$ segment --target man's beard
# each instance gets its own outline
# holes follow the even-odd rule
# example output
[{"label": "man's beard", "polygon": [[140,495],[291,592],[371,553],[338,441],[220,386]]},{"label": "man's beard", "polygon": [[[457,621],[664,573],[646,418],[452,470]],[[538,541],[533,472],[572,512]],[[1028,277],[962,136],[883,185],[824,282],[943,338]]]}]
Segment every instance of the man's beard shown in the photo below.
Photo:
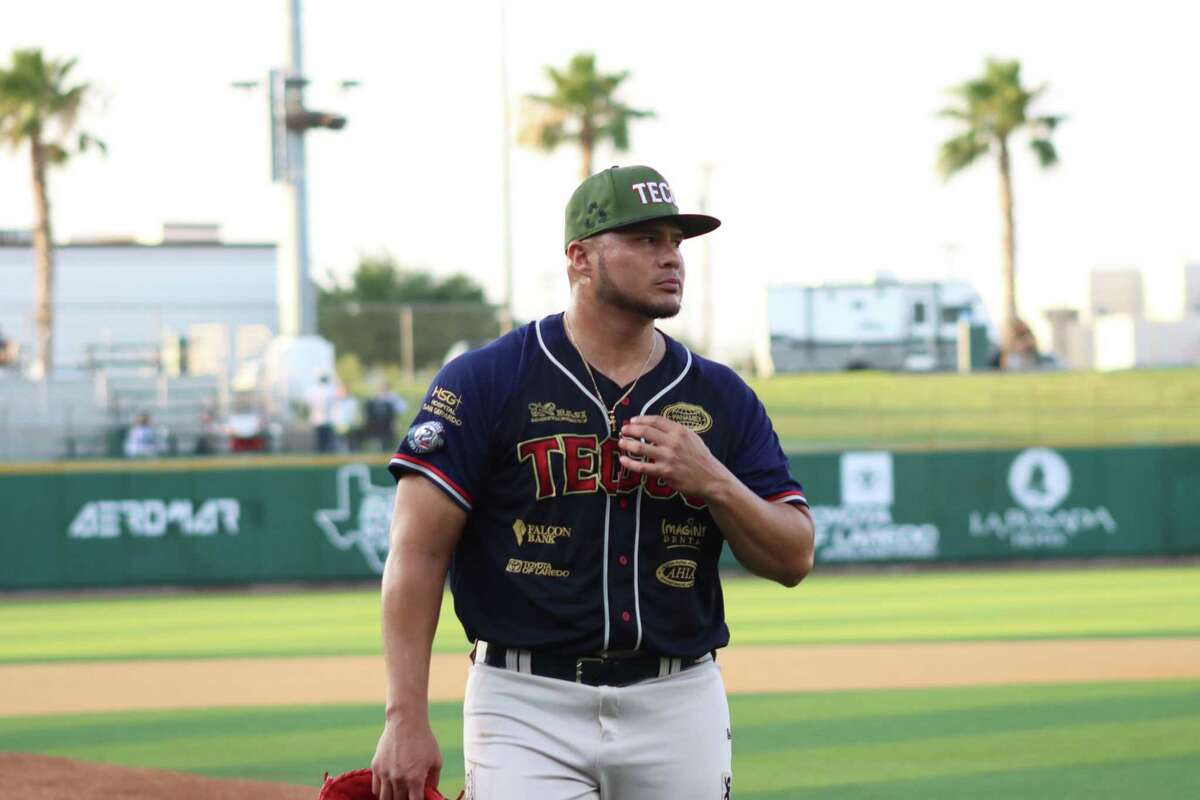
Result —
[{"label": "man's beard", "polygon": [[608,303],[619,309],[640,315],[650,319],[659,319],[672,318],[680,312],[682,301],[682,282],[680,286],[680,293],[675,297],[656,302],[629,294],[618,287],[610,280],[603,253],[599,253],[596,279],[596,296],[600,301]]}]

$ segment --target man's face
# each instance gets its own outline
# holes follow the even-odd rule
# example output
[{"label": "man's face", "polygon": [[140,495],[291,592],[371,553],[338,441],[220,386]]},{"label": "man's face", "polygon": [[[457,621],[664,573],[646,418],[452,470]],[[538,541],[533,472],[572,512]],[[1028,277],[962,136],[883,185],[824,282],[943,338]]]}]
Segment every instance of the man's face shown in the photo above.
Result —
[{"label": "man's face", "polygon": [[674,317],[681,309],[685,270],[680,248],[683,237],[681,229],[671,221],[643,223],[607,232],[596,237],[598,263],[595,278],[595,291],[597,299],[621,309],[654,319]]}]

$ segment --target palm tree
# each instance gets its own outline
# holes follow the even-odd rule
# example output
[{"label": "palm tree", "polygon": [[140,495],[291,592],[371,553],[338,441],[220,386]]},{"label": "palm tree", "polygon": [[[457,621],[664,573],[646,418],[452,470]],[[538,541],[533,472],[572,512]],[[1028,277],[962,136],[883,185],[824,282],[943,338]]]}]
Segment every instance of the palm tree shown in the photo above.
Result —
[{"label": "palm tree", "polygon": [[1046,84],[1030,90],[1021,85],[1019,61],[986,59],[984,75],[949,89],[959,103],[941,111],[941,115],[959,121],[961,129],[958,134],[942,143],[938,163],[940,173],[947,180],[989,152],[996,157],[999,169],[1003,240],[1002,274],[1004,297],[1004,352],[1012,353],[1012,344],[1020,329],[1015,290],[1015,230],[1013,208],[1010,137],[1018,131],[1028,132],[1029,143],[1043,169],[1057,164],[1058,156],[1050,137],[1064,117],[1051,115],[1033,116],[1029,107],[1046,90]]},{"label": "palm tree", "polygon": [[594,54],[583,53],[573,56],[564,72],[548,65],[544,70],[554,86],[550,95],[526,95],[531,102],[519,140],[523,144],[551,152],[564,142],[577,142],[582,154],[581,181],[590,176],[596,146],[606,140],[610,140],[615,150],[622,152],[629,149],[628,123],[632,118],[654,117],[654,112],[629,108],[614,97],[617,88],[629,75],[629,71],[607,74],[597,73]]},{"label": "palm tree", "polygon": [[28,143],[31,155],[35,221],[33,235],[36,269],[35,294],[35,317],[38,329],[37,371],[43,376],[49,376],[52,369],[53,297],[54,257],[47,180],[47,166],[64,164],[73,152],[83,152],[93,145],[104,151],[104,143],[89,133],[75,131],[78,113],[90,91],[87,83],[68,85],[68,76],[75,64],[75,59],[62,61],[46,60],[39,49],[14,51],[9,69],[0,68],[0,141],[16,150]]}]

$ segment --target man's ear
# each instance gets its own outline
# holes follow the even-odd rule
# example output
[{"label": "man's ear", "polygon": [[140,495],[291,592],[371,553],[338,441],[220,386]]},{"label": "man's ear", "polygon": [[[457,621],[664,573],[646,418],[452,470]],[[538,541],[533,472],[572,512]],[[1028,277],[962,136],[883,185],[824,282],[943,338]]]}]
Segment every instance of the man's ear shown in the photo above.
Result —
[{"label": "man's ear", "polygon": [[568,271],[574,282],[588,283],[591,279],[595,268],[594,243],[579,240],[575,240],[569,243],[566,254],[568,258]]}]

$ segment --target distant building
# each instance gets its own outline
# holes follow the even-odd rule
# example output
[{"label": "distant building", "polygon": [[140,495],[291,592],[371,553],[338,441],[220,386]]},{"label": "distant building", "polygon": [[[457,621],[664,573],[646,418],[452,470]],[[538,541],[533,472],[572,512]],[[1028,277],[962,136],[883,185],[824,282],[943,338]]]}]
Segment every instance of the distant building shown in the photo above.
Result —
[{"label": "distant building", "polygon": [[[161,244],[139,244],[127,238],[99,237],[55,246],[54,307],[54,361],[56,369],[85,368],[101,354],[140,347],[170,349],[185,337],[193,371],[214,372],[232,369],[237,360],[259,352],[278,328],[276,291],[276,244],[222,244],[217,226],[167,223]],[[0,328],[27,360],[35,351],[37,338],[34,317],[34,252],[29,238],[9,230],[0,236]]]},{"label": "distant building", "polygon": [[1141,271],[1134,269],[1096,269],[1090,273],[1089,283],[1090,313],[1093,318],[1114,314],[1125,314],[1140,318],[1144,313],[1144,300],[1143,281]]},{"label": "distant building", "polygon": [[1184,293],[1184,316],[1200,316],[1200,263],[1192,263],[1185,266],[1184,279],[1185,286]]},{"label": "distant building", "polygon": [[1089,307],[1083,315],[1072,309],[1049,309],[1044,313],[1052,328],[1052,346],[1060,361],[1069,368],[1110,370],[1138,368],[1200,365],[1200,263],[1184,266],[1184,291],[1181,317],[1176,320],[1149,320],[1144,317],[1142,275],[1136,270],[1093,270],[1089,282]]},{"label": "distant building", "polygon": [[779,285],[768,287],[768,321],[771,359],[777,372],[856,369],[950,369],[956,366],[959,320],[991,326],[980,295],[965,282],[902,282],[884,279],[871,284]]}]

